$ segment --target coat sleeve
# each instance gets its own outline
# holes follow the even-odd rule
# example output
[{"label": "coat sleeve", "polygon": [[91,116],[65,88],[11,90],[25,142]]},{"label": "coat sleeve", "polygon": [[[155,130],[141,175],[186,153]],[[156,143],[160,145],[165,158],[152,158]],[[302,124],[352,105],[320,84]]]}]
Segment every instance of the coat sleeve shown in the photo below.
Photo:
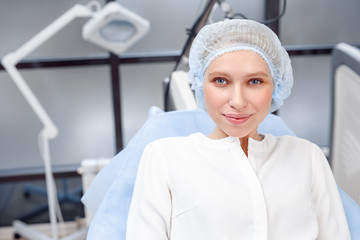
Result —
[{"label": "coat sleeve", "polygon": [[171,205],[171,196],[168,184],[168,179],[161,153],[154,145],[150,144],[145,149],[140,162],[129,212],[126,237],[127,240],[168,240],[170,233]]},{"label": "coat sleeve", "polygon": [[350,233],[344,210],[338,189],[328,162],[326,158],[319,147],[314,146],[313,157],[313,182],[312,193],[314,202],[314,206],[318,221],[319,234],[317,240],[351,240]]}]

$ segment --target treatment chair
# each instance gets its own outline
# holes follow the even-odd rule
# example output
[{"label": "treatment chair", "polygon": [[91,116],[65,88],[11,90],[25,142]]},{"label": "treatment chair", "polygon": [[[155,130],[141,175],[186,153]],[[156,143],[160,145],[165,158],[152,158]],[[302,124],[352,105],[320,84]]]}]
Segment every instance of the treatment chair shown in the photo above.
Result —
[{"label": "treatment chair", "polygon": [[[126,148],[116,155],[112,161],[100,171],[82,199],[83,203],[95,214],[90,226],[87,240],[100,239],[116,239],[125,240],[126,232],[126,223],[139,161],[145,146],[152,141],[163,137],[178,136],[184,136],[196,132],[201,132],[205,134],[209,134],[215,125],[206,112],[198,109],[194,110],[186,110],[165,112],[153,106],[150,110],[148,119],[142,127],[131,140]],[[259,127],[259,132],[264,133],[270,133],[276,136],[285,135],[295,135],[281,118],[275,115],[269,114],[262,124]],[[360,224],[360,208],[344,192],[340,191],[345,208],[352,210],[346,212],[350,225]],[[356,233],[353,239],[360,239],[360,234]]]}]

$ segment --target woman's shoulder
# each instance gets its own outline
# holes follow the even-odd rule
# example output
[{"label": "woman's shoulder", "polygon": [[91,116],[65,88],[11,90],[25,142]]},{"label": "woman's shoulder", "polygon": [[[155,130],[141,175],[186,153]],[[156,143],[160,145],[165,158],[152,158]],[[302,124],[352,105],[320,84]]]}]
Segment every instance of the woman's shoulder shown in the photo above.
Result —
[{"label": "woman's shoulder", "polygon": [[282,136],[271,136],[274,138],[278,145],[288,148],[298,148],[304,150],[311,150],[315,151],[320,150],[320,147],[318,145],[314,143],[309,140],[300,137],[289,135],[286,135]]},{"label": "woman's shoulder", "polygon": [[319,146],[312,142],[306,139],[294,136],[287,136],[289,135],[281,136],[274,136],[270,135],[271,140],[272,144],[269,144],[268,152],[270,153],[270,156],[290,162],[292,161],[295,165],[293,166],[307,166],[305,167],[313,166],[314,162],[320,162],[317,160],[325,160],[326,156]]},{"label": "woman's shoulder", "polygon": [[185,136],[176,136],[160,138],[156,140],[155,140],[148,144],[149,146],[160,147],[167,147],[191,144],[196,140],[201,133],[196,133]]},{"label": "woman's shoulder", "polygon": [[186,136],[182,136],[166,137],[158,139],[148,144],[145,148],[144,152],[153,156],[156,156],[157,158],[166,159],[166,165],[171,166],[180,162],[189,161],[194,158],[193,157],[200,149],[198,138],[198,134],[193,134]]},{"label": "woman's shoulder", "polygon": [[291,135],[284,135],[282,136],[276,136],[276,138],[280,141],[281,141],[297,144],[311,144],[309,145],[315,144],[310,141],[306,139],[299,137]]}]

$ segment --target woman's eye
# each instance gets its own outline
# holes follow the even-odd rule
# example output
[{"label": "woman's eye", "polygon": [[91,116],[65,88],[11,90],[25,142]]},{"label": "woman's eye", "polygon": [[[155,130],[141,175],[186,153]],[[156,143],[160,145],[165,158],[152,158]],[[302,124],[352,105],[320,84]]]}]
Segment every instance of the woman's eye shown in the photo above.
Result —
[{"label": "woman's eye", "polygon": [[261,83],[261,80],[257,79],[253,79],[249,81],[249,84],[252,85],[256,85]]},{"label": "woman's eye", "polygon": [[216,79],[215,78],[215,82],[218,84],[223,85],[227,83],[228,82],[224,79],[220,78]]}]

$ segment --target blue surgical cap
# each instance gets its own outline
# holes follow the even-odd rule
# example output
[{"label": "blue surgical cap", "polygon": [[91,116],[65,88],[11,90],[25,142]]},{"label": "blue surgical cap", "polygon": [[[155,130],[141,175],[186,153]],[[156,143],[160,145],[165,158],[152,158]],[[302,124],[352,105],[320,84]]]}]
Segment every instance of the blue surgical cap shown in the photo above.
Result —
[{"label": "blue surgical cap", "polygon": [[206,109],[203,90],[203,80],[205,72],[210,63],[216,58],[224,54],[235,51],[246,50],[250,50],[258,54],[264,59],[268,66],[274,83],[274,87],[270,112],[275,111],[281,107],[285,99],[290,95],[293,82],[293,76],[290,58],[287,52],[283,47],[277,35],[269,28],[265,25],[252,20],[237,19],[226,20],[204,26],[196,36],[191,47],[189,57],[189,66],[190,68],[189,75],[192,88],[195,92],[196,100],[199,108]]}]

